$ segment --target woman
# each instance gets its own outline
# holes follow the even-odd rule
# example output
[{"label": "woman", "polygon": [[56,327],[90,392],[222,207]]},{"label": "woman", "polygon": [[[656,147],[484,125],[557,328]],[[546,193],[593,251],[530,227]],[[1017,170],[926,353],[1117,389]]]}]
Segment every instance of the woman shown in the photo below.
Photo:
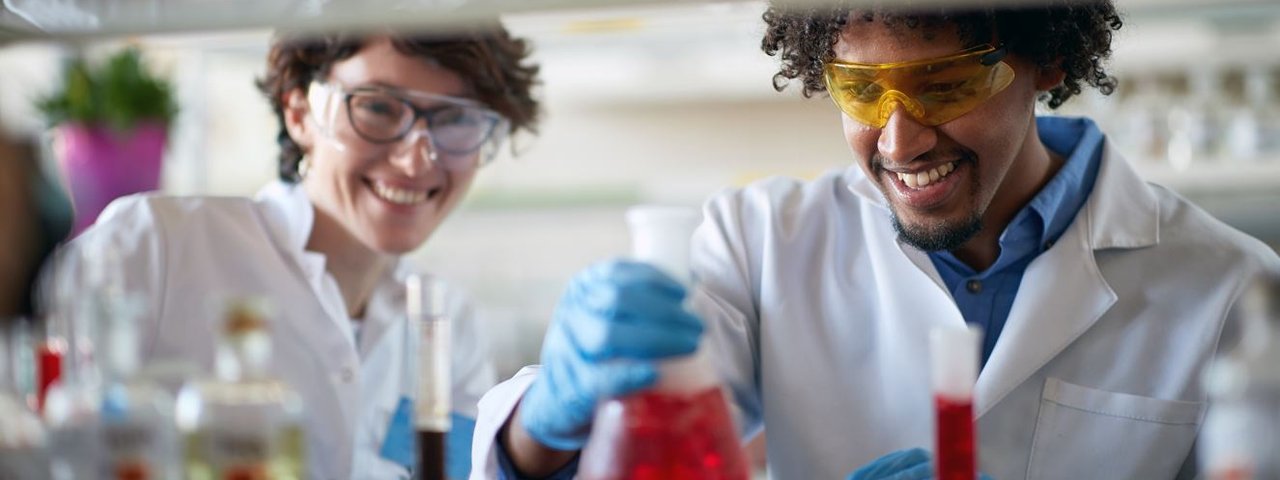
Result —
[{"label": "woman", "polygon": [[[538,68],[525,64],[528,48],[495,23],[480,28],[446,35],[399,36],[387,35],[276,39],[269,54],[267,75],[258,82],[280,120],[280,181],[264,188],[255,199],[140,195],[116,200],[73,245],[84,252],[113,251],[121,258],[125,287],[146,297],[147,313],[141,324],[143,356],[150,362],[191,362],[207,371],[212,368],[220,318],[207,299],[244,294],[265,295],[274,305],[271,329],[275,339],[273,367],[276,374],[300,392],[307,406],[308,478],[407,478],[406,460],[389,453],[387,434],[402,388],[400,380],[404,263],[399,256],[422,245],[467,192],[478,168],[491,158],[503,138],[521,129],[533,129],[539,107],[531,95]],[[454,320],[453,405],[456,412],[450,439],[451,476],[465,477],[476,401],[495,380],[465,303],[451,296],[448,304]]]}]

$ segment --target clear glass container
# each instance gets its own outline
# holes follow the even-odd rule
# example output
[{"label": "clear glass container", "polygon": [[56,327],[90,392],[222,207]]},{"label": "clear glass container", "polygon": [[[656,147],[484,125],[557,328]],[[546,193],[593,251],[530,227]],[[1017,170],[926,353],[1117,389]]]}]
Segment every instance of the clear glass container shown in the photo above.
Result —
[{"label": "clear glass container", "polygon": [[175,478],[180,476],[178,437],[173,416],[174,401],[168,392],[138,374],[139,360],[136,302],[129,302],[125,296],[118,296],[111,315],[105,319],[104,342],[106,372],[99,415],[101,440],[99,478],[118,480],[143,480]]},{"label": "clear glass container", "polygon": [[[747,480],[750,475],[736,427],[731,416],[725,393],[707,361],[705,350],[701,348],[693,355],[664,361],[659,366],[660,378],[656,387],[623,397],[606,400],[597,407],[590,438],[579,463],[578,478],[584,480],[660,479],[671,480]],[[695,210],[672,207],[635,207],[628,212],[628,222],[632,230],[634,258],[654,265],[686,285],[690,284],[689,241],[700,217]]]},{"label": "clear glass container", "polygon": [[271,338],[267,331],[265,308],[260,302],[239,301],[233,303],[226,313],[223,332],[218,347],[217,378],[189,383],[179,394],[176,407],[177,424],[185,440],[184,464],[187,478],[193,480],[267,479],[288,480],[305,478],[305,443],[302,422],[302,400],[292,388],[268,374],[271,355]]},{"label": "clear glass container", "polygon": [[45,429],[40,419],[29,407],[26,400],[17,387],[16,368],[15,360],[23,346],[14,338],[13,329],[17,320],[0,319],[0,479],[22,479],[41,480],[50,478],[48,439]]}]

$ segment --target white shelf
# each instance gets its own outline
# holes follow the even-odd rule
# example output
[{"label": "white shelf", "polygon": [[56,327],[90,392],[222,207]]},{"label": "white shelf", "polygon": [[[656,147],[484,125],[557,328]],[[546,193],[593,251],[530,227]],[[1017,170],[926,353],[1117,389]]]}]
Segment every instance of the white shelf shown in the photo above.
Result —
[{"label": "white shelf", "polygon": [[1194,164],[1184,169],[1178,169],[1169,164],[1152,161],[1134,161],[1134,166],[1146,180],[1185,194],[1209,192],[1242,193],[1268,193],[1280,195],[1280,155],[1275,157],[1250,160],[1225,159]]}]

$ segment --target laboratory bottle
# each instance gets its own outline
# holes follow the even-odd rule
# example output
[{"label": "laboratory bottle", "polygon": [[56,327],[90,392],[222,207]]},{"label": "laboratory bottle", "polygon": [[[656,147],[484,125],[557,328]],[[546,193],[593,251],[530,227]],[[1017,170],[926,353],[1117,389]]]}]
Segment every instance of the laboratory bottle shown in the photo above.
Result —
[{"label": "laboratory bottle", "polygon": [[193,381],[184,386],[178,395],[175,412],[178,427],[185,440],[184,468],[188,480],[228,480],[251,479],[292,480],[305,478],[305,451],[301,399],[294,389],[269,375],[272,351],[272,339],[268,332],[268,308],[265,301],[257,299],[238,299],[230,302],[223,318],[221,337],[218,341],[215,363],[216,378]]},{"label": "laboratory bottle", "polygon": [[446,438],[451,427],[451,377],[450,372],[451,332],[451,320],[447,315],[445,307],[445,288],[439,280],[421,275],[411,275],[406,280],[406,310],[409,330],[407,352],[417,352],[404,357],[416,363],[405,368],[406,375],[416,372],[416,378],[405,378],[412,385],[416,385],[413,403],[413,424],[416,433],[418,480],[444,480],[446,476]]},{"label": "laboratory bottle", "polygon": [[1233,310],[1231,317],[1239,322],[1240,334],[1239,344],[1211,363],[1204,374],[1204,386],[1210,397],[1210,406],[1198,445],[1199,462],[1210,480],[1255,480],[1280,478],[1280,367],[1280,293],[1280,277],[1273,274],[1259,277]]},{"label": "laboratory bottle", "polygon": [[101,436],[99,478],[114,480],[148,480],[180,477],[178,437],[173,416],[174,400],[167,391],[139,374],[140,360],[137,321],[141,303],[136,297],[129,297],[117,285],[104,292],[109,309],[102,321],[102,347],[105,371],[99,415]]},{"label": "laboratory bottle", "polygon": [[934,478],[941,480],[974,480],[977,476],[977,441],[973,415],[973,388],[977,377],[980,347],[983,336],[981,328],[974,326],[948,326],[934,328],[930,333],[931,382],[935,408],[934,416],[935,426]]},{"label": "laboratory bottle", "polygon": [[20,479],[43,480],[50,478],[49,447],[47,432],[39,417],[29,407],[17,385],[17,359],[24,347],[14,336],[15,320],[0,319],[0,479]]},{"label": "laboratory bottle", "polygon": [[77,302],[62,302],[61,310],[54,314],[61,316],[66,323],[66,349],[63,354],[60,375],[46,390],[42,413],[50,438],[52,473],[56,480],[70,480],[96,477],[100,466],[100,410],[102,399],[102,385],[100,367],[97,360],[95,323],[91,319],[98,317],[104,308],[102,297],[91,287]]},{"label": "laboratory bottle", "polygon": [[[704,346],[689,356],[664,361],[659,364],[659,381],[652,388],[623,397],[604,400],[597,407],[590,437],[579,462],[579,478],[586,480],[627,480],[650,479],[679,480],[744,480],[749,478],[749,472],[724,391],[710,366]],[[691,235],[699,219],[695,210],[672,207],[641,206],[630,209],[626,216],[632,235],[634,259],[651,264],[690,287],[689,249]]]},{"label": "laboratory bottle", "polygon": [[1202,163],[1217,154],[1217,143],[1224,130],[1221,109],[1221,72],[1217,69],[1206,66],[1189,70],[1184,78],[1187,87],[1177,89],[1185,98],[1181,101],[1173,103],[1168,112],[1168,144],[1166,149],[1168,161],[1175,169],[1186,170],[1196,163]]}]

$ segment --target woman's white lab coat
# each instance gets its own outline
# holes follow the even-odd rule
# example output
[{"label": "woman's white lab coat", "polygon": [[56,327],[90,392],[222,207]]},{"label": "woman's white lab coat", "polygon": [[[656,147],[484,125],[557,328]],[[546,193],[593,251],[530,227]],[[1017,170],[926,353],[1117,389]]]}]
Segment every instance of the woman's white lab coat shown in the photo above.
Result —
[{"label": "woman's white lab coat", "polygon": [[[407,469],[378,455],[390,418],[404,387],[401,377],[404,327],[404,294],[400,281],[408,272],[402,261],[383,277],[373,293],[357,334],[334,279],[326,272],[324,255],[305,250],[315,211],[300,187],[273,183],[253,199],[237,197],[172,197],[137,194],[111,203],[96,223],[71,245],[83,252],[113,252],[120,256],[126,289],[143,295],[147,303],[140,327],[144,363],[184,362],[207,375],[212,369],[224,302],[229,296],[252,295],[268,298],[274,309],[269,328],[274,338],[273,373],[298,390],[305,401],[308,479],[380,479],[407,478]],[[454,411],[474,417],[476,400],[496,379],[467,304],[454,293],[447,308],[453,319],[452,398]]]},{"label": "woman's white lab coat", "polygon": [[[1280,270],[1280,258],[1263,244],[1228,227],[1166,189],[1145,183],[1113,150],[1107,150],[1092,195],[1061,239],[1028,266],[1003,332],[975,387],[981,470],[997,479],[1169,479],[1194,470],[1192,449],[1207,405],[1199,374],[1230,329],[1226,314],[1251,274],[1262,268]],[[720,195],[707,205],[705,222],[695,237],[694,269],[701,282],[692,307],[708,321],[706,340],[732,390],[749,435],[767,424],[769,467],[775,479],[842,479],[858,467],[898,448],[933,447],[933,411],[928,368],[928,331],[935,325],[964,325],[964,319],[926,254],[897,241],[882,195],[856,166],[806,183],[776,179]],[[494,478],[493,438],[537,370],[529,367],[482,398],[473,452],[473,478]]]}]

